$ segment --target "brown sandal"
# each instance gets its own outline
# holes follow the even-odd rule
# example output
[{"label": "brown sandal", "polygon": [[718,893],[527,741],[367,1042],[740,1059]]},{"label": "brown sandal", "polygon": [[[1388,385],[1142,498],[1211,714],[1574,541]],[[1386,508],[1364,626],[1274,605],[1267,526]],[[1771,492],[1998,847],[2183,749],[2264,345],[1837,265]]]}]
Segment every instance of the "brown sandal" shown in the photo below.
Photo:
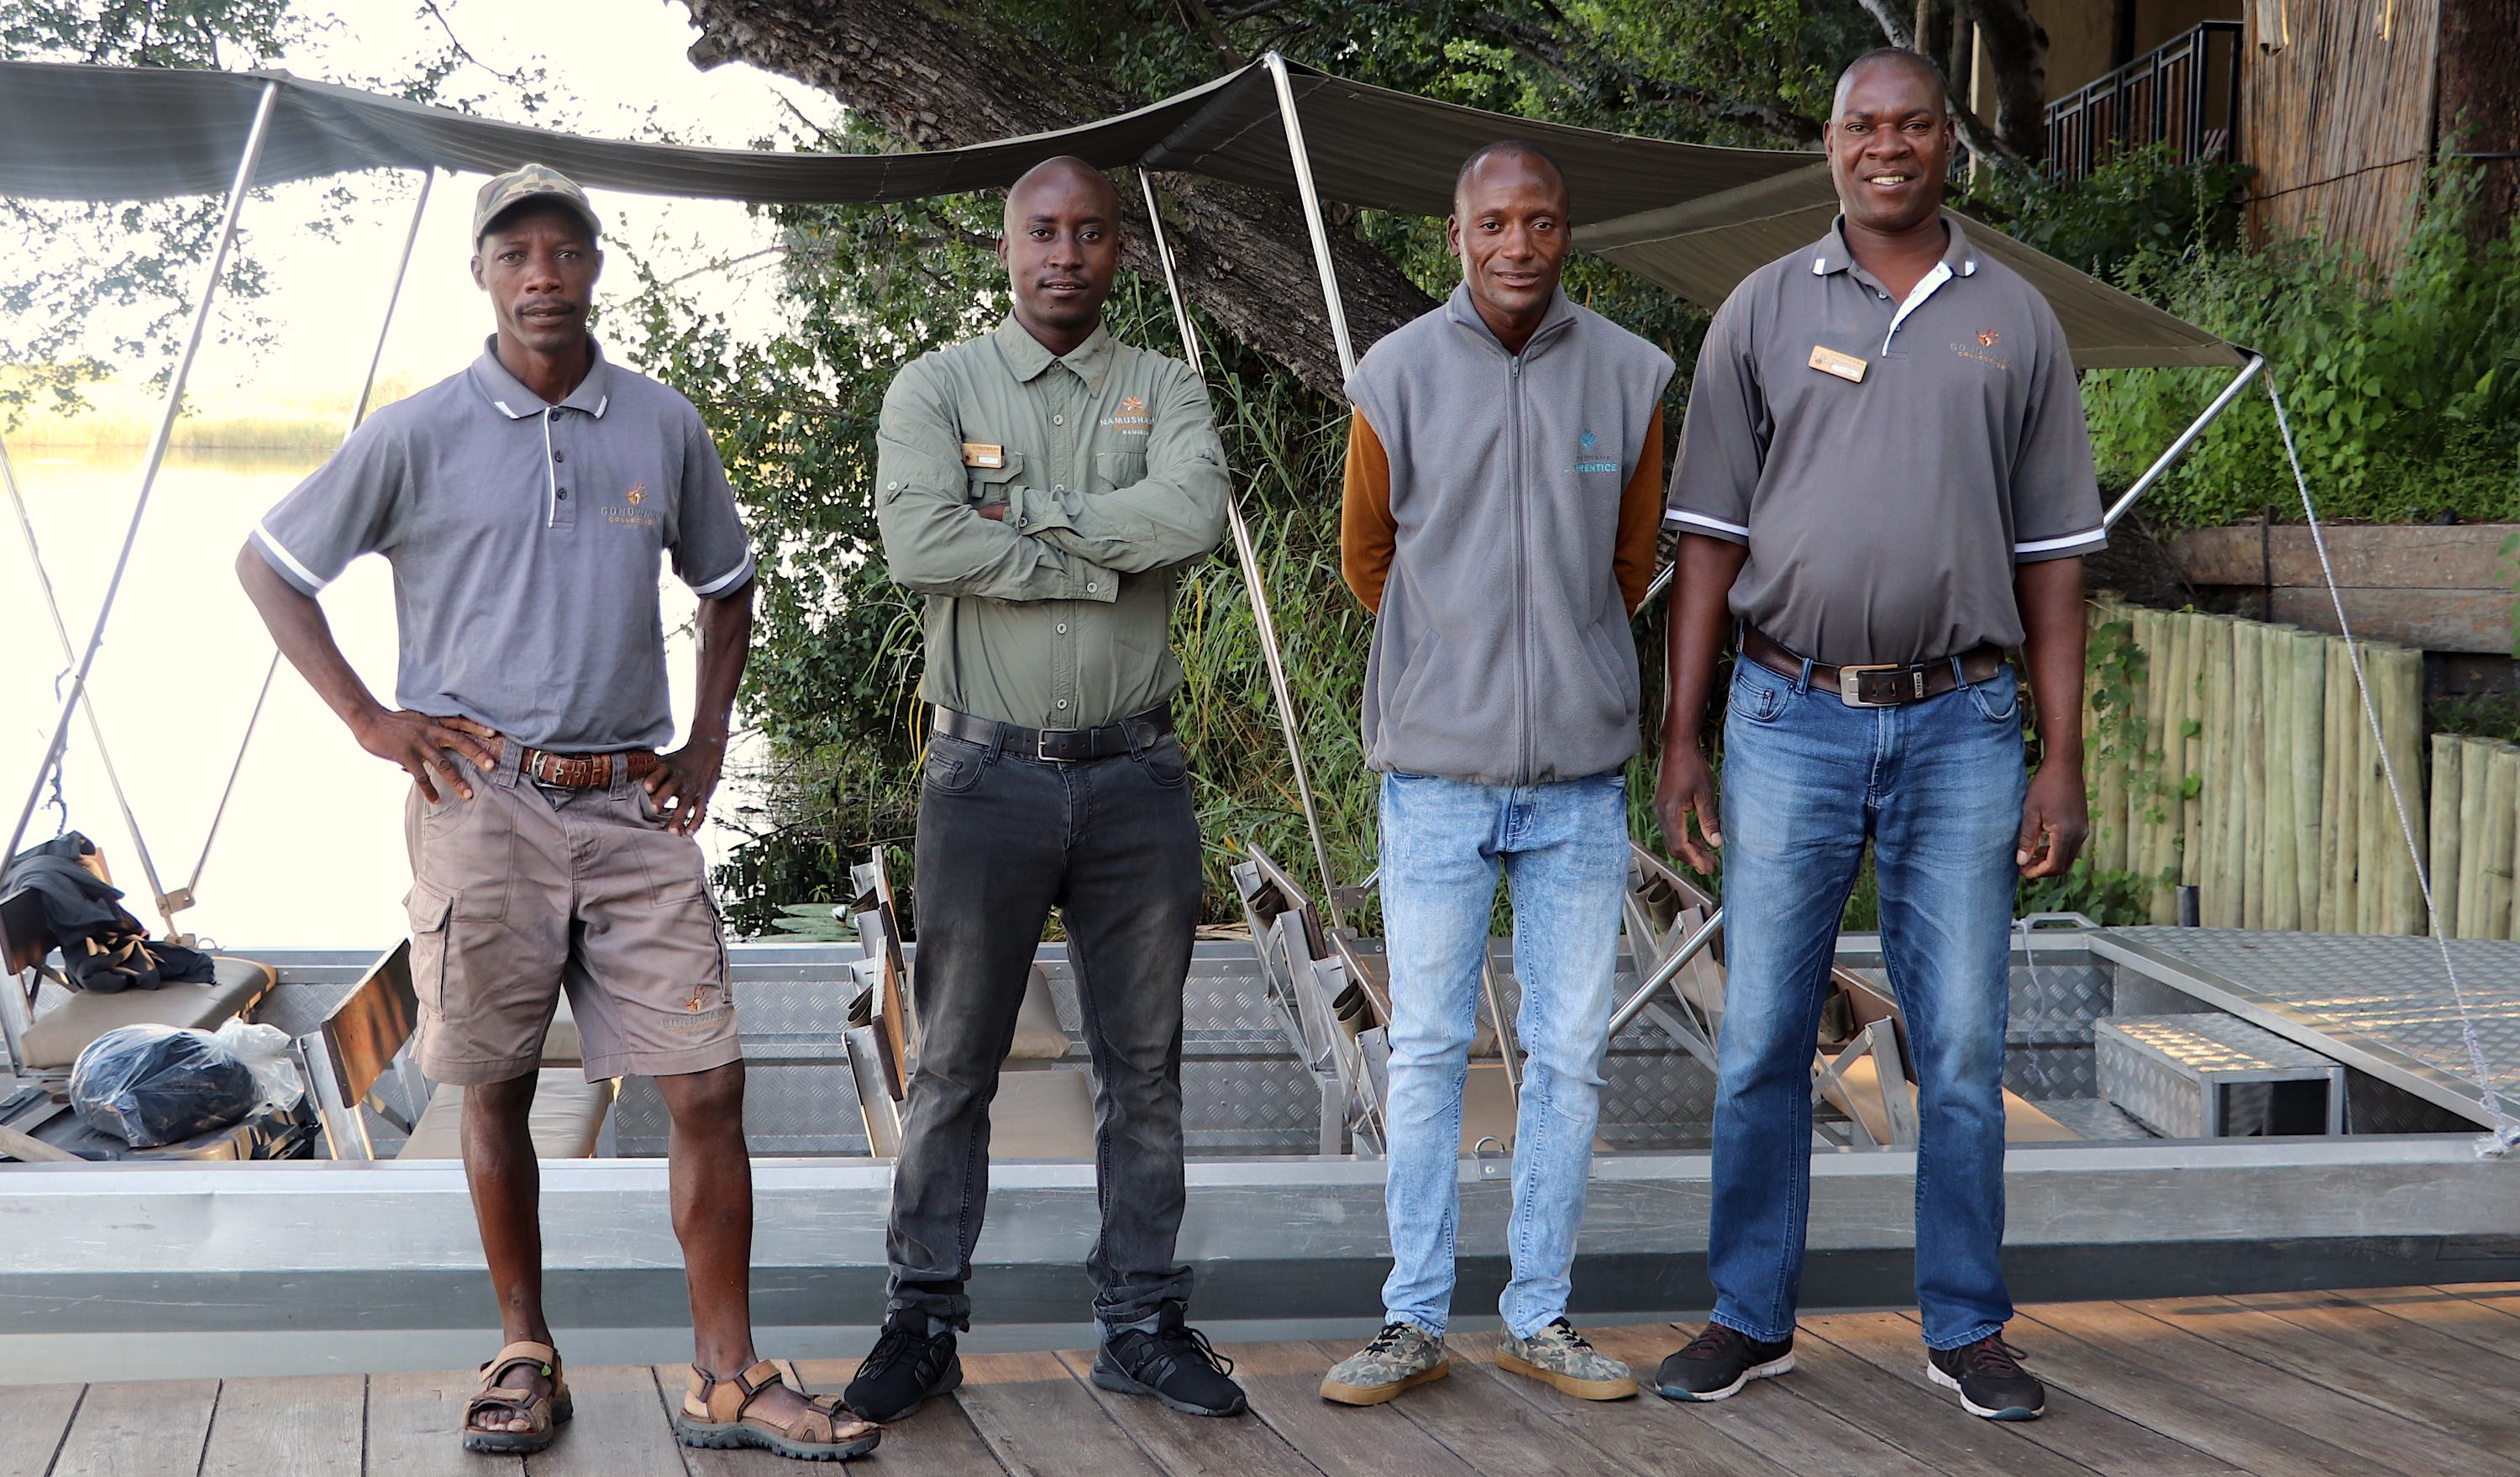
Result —
[{"label": "brown sandal", "polygon": [[[467,1451],[503,1455],[532,1455],[546,1450],[557,1440],[557,1426],[571,1419],[574,1406],[560,1372],[561,1359],[552,1345],[520,1340],[504,1347],[491,1361],[481,1365],[480,1390],[465,1403],[462,1445]],[[552,1382],[548,1398],[523,1387],[500,1385],[500,1379],[517,1367],[530,1367]],[[526,1431],[489,1431],[474,1426],[477,1416],[503,1410],[524,1418],[530,1424]]]},{"label": "brown sandal", "polygon": [[[673,1422],[676,1438],[687,1447],[717,1449],[755,1447],[785,1457],[805,1460],[840,1460],[864,1455],[879,1444],[881,1428],[854,1416],[838,1395],[808,1396],[792,1364],[785,1360],[762,1360],[733,1377],[715,1377],[693,1365],[684,1404]],[[782,1384],[805,1399],[811,1410],[785,1424],[745,1412],[763,1391]]]}]

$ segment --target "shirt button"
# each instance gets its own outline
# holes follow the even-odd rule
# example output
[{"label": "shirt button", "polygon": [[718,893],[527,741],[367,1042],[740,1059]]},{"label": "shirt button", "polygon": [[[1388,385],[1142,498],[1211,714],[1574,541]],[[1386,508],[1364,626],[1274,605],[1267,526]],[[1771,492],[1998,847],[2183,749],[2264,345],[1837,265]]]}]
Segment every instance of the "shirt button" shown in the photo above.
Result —
[{"label": "shirt button", "polygon": [[1028,516],[1019,516],[1015,520],[1016,526],[1021,527],[1028,526],[1029,520]]},{"label": "shirt button", "polygon": [[553,453],[553,460],[556,465],[564,462],[564,454],[556,448]]},{"label": "shirt button", "polygon": [[1054,415],[1053,420],[1054,425],[1063,425],[1064,422],[1063,415]]},{"label": "shirt button", "polygon": [[1062,484],[1054,485],[1054,493],[1063,493],[1064,489]]},{"label": "shirt button", "polygon": [[886,491],[898,490],[900,484],[896,481],[891,481],[886,483]]},{"label": "shirt button", "polygon": [[1057,633],[1062,635],[1067,633],[1068,627],[1066,623],[1058,623],[1056,627]]},{"label": "shirt button", "polygon": [[558,489],[556,496],[558,500],[566,500],[569,495],[568,489],[564,488]]},{"label": "shirt button", "polygon": [[1068,701],[1065,699],[1059,699],[1057,704],[1058,709],[1063,710],[1068,707]]},{"label": "shirt button", "polygon": [[1090,582],[1086,587],[1089,593],[1099,593],[1099,585]]}]

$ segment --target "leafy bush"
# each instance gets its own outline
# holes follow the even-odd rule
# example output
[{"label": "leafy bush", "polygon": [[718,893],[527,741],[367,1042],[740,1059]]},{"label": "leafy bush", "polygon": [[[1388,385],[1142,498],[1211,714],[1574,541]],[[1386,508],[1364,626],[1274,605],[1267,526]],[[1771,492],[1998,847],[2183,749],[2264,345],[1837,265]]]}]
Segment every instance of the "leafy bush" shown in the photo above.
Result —
[{"label": "leafy bush", "polygon": [[[2129,290],[2230,340],[2267,354],[2323,515],[2390,521],[2422,520],[2446,511],[2471,520],[2520,518],[2520,242],[2507,235],[2479,246],[2470,236],[2476,178],[2471,170],[2446,168],[2438,174],[2394,273],[2383,281],[2367,263],[2316,237],[2252,249],[2199,243],[2180,248],[2139,247],[2119,268],[2116,279]],[[2174,525],[2217,524],[2294,500],[2285,457],[2269,402],[2254,393],[2237,401],[2144,503],[2148,517]],[[2096,371],[2085,379],[2085,398],[2104,479],[2128,480],[2183,427],[2228,378],[2227,370]]]}]

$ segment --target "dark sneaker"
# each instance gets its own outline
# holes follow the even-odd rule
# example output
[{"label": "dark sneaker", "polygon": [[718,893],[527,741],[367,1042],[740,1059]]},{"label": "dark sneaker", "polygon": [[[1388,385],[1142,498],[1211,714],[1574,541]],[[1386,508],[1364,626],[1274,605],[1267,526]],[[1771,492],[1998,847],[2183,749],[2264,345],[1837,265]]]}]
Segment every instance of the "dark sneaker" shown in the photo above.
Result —
[{"label": "dark sneaker", "polygon": [[1230,1378],[1232,1361],[1218,1354],[1202,1333],[1186,1325],[1182,1304],[1167,1303],[1157,1330],[1128,1329],[1107,1335],[1097,1355],[1091,1376],[1098,1387],[1125,1394],[1154,1396],[1164,1407],[1190,1415],[1229,1416],[1246,1410],[1245,1392]]},{"label": "dark sneaker", "polygon": [[1338,1363],[1327,1372],[1319,1390],[1324,1400],[1351,1406],[1368,1406],[1387,1402],[1410,1388],[1448,1375],[1449,1364],[1443,1339],[1403,1320],[1389,1323],[1361,1351]]},{"label": "dark sneaker", "polygon": [[888,1316],[876,1344],[845,1390],[843,1400],[847,1408],[866,1419],[885,1424],[907,1418],[928,1398],[957,1389],[963,1378],[955,1337],[950,1330],[930,1338],[926,1333],[926,1314],[897,1309]]},{"label": "dark sneaker", "polygon": [[1739,1392],[1749,1380],[1787,1373],[1794,1368],[1791,1337],[1776,1342],[1758,1341],[1726,1325],[1711,1322],[1690,1344],[1664,1360],[1657,1370],[1655,1391],[1675,1401],[1705,1402],[1725,1400]]},{"label": "dark sneaker", "polygon": [[1995,1420],[2031,1420],[2045,1413],[2045,1386],[2020,1366],[2020,1353],[1998,1336],[1992,1336],[1953,1350],[1929,1350],[1928,1375],[1935,1384],[1958,1391],[1964,1409],[1974,1415]]}]

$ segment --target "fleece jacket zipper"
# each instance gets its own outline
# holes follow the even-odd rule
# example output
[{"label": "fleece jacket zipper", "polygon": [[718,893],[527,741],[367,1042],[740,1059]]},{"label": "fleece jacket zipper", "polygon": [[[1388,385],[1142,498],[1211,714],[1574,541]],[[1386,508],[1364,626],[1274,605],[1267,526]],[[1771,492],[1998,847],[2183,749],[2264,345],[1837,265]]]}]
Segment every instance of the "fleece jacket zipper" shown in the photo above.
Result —
[{"label": "fleece jacket zipper", "polygon": [[1527,481],[1523,441],[1523,389],[1520,377],[1522,357],[1518,354],[1509,356],[1508,452],[1514,523],[1515,613],[1517,644],[1517,784],[1531,783],[1533,766],[1532,739],[1530,633],[1531,625],[1527,522]]}]

